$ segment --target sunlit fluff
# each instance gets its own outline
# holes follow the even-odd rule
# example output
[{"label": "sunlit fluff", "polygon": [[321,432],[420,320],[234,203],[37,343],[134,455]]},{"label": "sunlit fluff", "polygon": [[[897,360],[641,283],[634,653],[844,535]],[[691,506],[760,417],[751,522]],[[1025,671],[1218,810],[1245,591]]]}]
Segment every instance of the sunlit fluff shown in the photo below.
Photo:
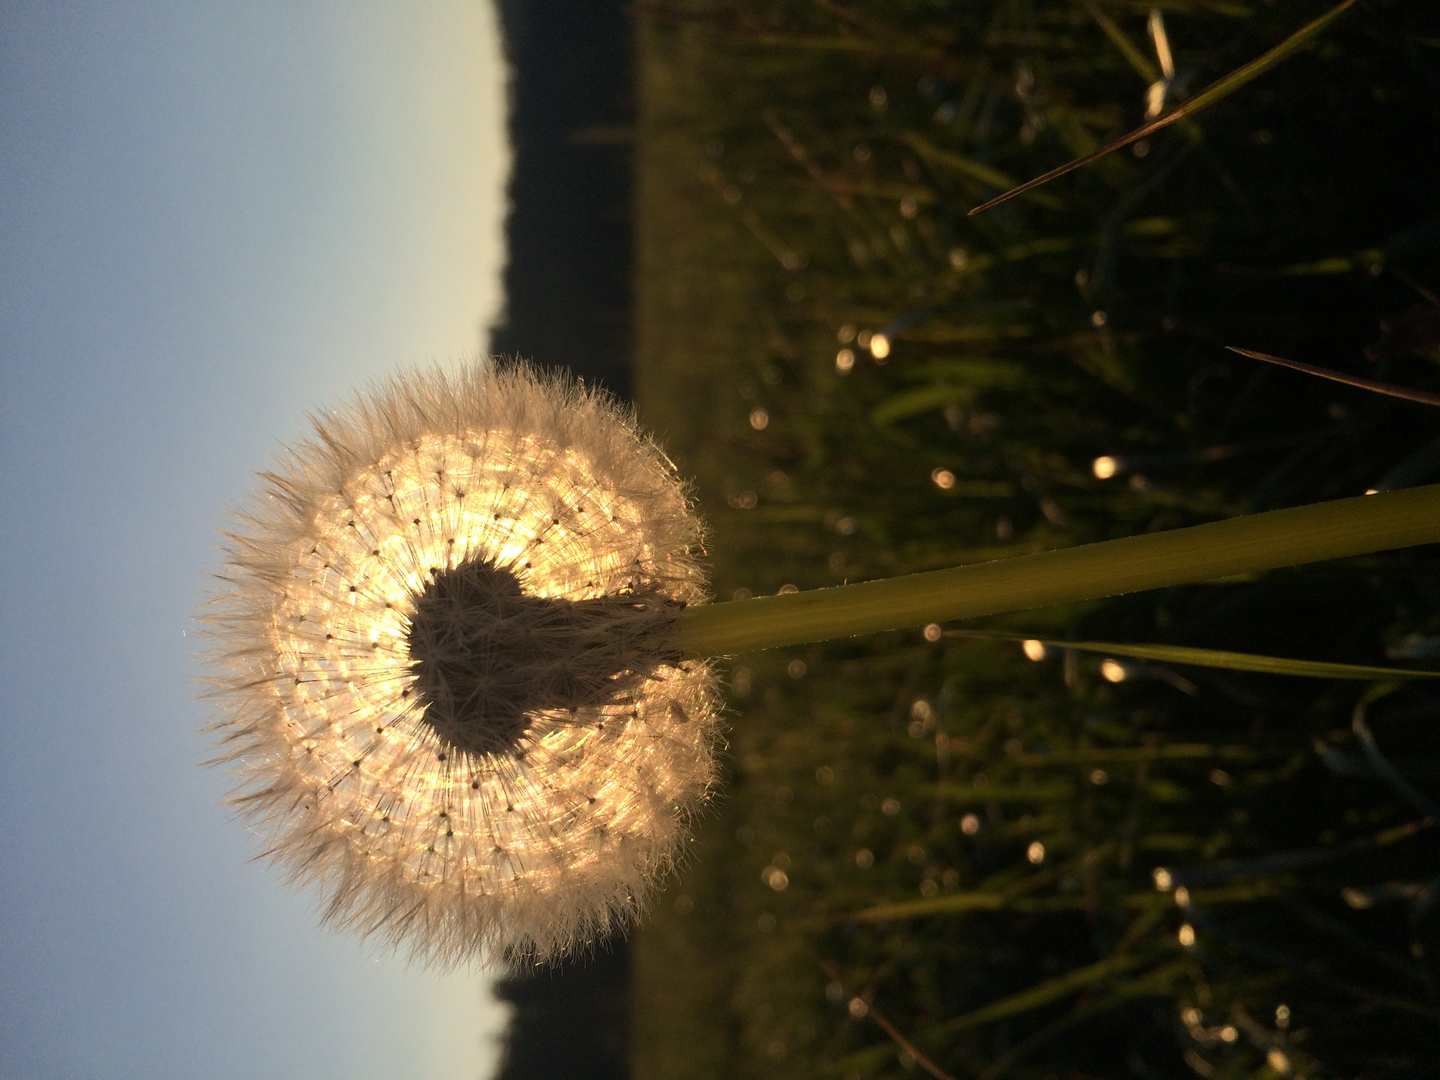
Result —
[{"label": "sunlit fluff", "polygon": [[[704,599],[699,527],[669,461],[610,400],[563,378],[477,363],[453,378],[438,372],[395,378],[343,410],[312,417],[315,435],[288,450],[226,536],[223,588],[206,608],[223,756],[239,777],[234,801],[265,837],[265,851],[294,881],[323,890],[323,916],[442,966],[504,951],[548,958],[625,925],[682,850],[689,816],[710,788],[717,696],[709,666],[660,653],[643,659],[607,698],[525,711],[509,752],[477,752],[446,741],[428,721],[412,646],[417,604],[437,575],[478,564],[498,567],[529,598],[621,604],[645,595],[672,609]],[[526,628],[505,625],[499,638],[526,642]]]}]

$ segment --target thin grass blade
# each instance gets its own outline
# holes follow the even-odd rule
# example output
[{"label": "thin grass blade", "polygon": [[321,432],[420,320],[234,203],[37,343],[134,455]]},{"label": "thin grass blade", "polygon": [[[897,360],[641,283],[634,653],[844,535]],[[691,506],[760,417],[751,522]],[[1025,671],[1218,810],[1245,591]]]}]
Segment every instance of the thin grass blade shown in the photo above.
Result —
[{"label": "thin grass blade", "polygon": [[962,630],[953,630],[946,633],[958,637],[980,637],[1011,641],[1039,641],[1048,648],[1074,650],[1083,652],[1193,666],[1315,678],[1368,680],[1430,678],[1440,677],[1440,671],[1431,671],[1316,661],[1210,649],[1169,645],[1153,645],[1090,641],[1066,641],[1015,634]]},{"label": "thin grass blade", "polygon": [[1082,0],[1083,5],[1095,20],[1102,30],[1125,58],[1132,68],[1144,81],[1147,85],[1152,84],[1161,78],[1161,73],[1140,48],[1134,44],[1121,28],[1092,0]]},{"label": "thin grass blade", "polygon": [[946,1022],[941,1027],[949,1033],[973,1028],[992,1021],[1030,1011],[1133,970],[1153,959],[1143,955],[1130,954],[1112,957],[1056,977],[1006,998]]},{"label": "thin grass blade", "polygon": [[1228,350],[1250,358],[1285,367],[1358,388],[1427,405],[1440,406],[1440,395],[1346,374],[1329,369],[1268,354],[1227,345]]},{"label": "thin grass blade", "polygon": [[1154,133],[1223,99],[1309,44],[1332,22],[1355,4],[1358,0],[1344,0],[1339,5],[1302,28],[1264,54],[1214,83],[1169,113],[1132,131],[1111,143],[1016,187],[968,212],[970,217],[1027,192]]}]

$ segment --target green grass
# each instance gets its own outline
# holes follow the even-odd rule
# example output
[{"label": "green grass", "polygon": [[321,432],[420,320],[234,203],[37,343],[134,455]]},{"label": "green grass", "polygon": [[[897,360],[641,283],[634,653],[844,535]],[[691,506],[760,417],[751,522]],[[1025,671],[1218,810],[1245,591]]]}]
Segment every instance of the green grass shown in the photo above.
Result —
[{"label": "green grass", "polygon": [[[697,485],[720,599],[939,568],[1424,482],[1440,470],[1435,411],[1226,353],[1234,345],[1432,392],[1440,388],[1434,292],[1440,285],[1440,20],[1421,3],[1362,2],[1301,52],[1204,112],[973,219],[971,207],[1138,127],[1154,56],[1142,4],[1053,2],[813,3],[663,5],[640,18],[636,388],[642,416]],[[906,1045],[954,1077],[1270,1076],[1281,1053],[1305,1076],[1426,1077],[1439,1056],[1435,831],[1423,823],[1440,778],[1436,689],[1186,667],[1183,649],[1239,651],[1333,664],[1434,667],[1440,648],[1440,587],[1434,550],[1418,549],[987,620],[994,637],[898,632],[735,659],[726,782],[696,832],[694,857],[634,936],[633,1040],[636,1077],[907,1076]],[[1162,4],[1179,71],[1194,92],[1260,55],[1333,5],[1196,2]],[[1170,647],[1101,674],[1105,654],[1058,648],[1036,663],[1003,636]],[[894,347],[881,365],[854,344],[854,333],[885,330]],[[1155,886],[1157,869],[1188,889],[1188,906]],[[1105,481],[1091,467],[1102,455],[1118,465]]]}]

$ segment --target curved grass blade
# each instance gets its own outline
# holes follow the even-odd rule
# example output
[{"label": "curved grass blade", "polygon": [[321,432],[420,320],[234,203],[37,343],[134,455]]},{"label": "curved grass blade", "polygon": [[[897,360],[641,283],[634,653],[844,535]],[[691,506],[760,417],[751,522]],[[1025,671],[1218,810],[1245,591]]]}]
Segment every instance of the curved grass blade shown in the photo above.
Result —
[{"label": "curved grass blade", "polygon": [[[911,1057],[914,1063],[937,1080],[956,1080],[953,1076],[942,1069],[920,1050],[883,1014],[867,1001],[865,1015],[871,1019],[890,1037],[892,1041]],[[827,961],[822,960],[819,965],[831,981],[841,986],[843,995],[844,991],[838,968]]]},{"label": "curved grass blade", "polygon": [[1065,641],[1014,634],[961,630],[951,630],[946,635],[961,637],[979,637],[1011,641],[1038,641],[1048,648],[1063,649],[1194,666],[1302,677],[1359,680],[1434,678],[1440,677],[1440,671],[1430,671],[1315,661],[1182,646],[1133,644],[1087,641]]},{"label": "curved grass blade", "polygon": [[970,217],[1029,191],[1152,134],[1219,101],[1267,71],[1310,43],[1333,21],[1355,4],[1358,0],[1344,0],[1340,4],[1305,26],[1259,57],[1212,84],[1169,113],[1132,131],[1111,143],[1016,187],[968,212]]},{"label": "curved grass blade", "polygon": [[1344,384],[1382,394],[1427,405],[1440,406],[1440,394],[1436,394],[1402,387],[1391,384],[1350,375],[1325,368],[1279,357],[1273,355],[1227,345],[1227,350],[1250,358],[1282,366]]},{"label": "curved grass blade", "polygon": [[1373,768],[1403,797],[1432,820],[1440,819],[1440,807],[1412,785],[1382,753],[1366,721],[1366,712],[1370,704],[1391,691],[1392,687],[1380,687],[1363,697],[1354,710],[1352,716],[1352,728]]}]

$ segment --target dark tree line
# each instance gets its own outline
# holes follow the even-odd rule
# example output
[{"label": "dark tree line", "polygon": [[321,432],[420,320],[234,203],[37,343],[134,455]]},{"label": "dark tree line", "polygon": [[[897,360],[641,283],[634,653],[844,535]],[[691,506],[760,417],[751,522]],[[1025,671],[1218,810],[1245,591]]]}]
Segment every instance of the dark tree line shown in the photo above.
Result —
[{"label": "dark tree line", "polygon": [[[633,24],[620,3],[609,0],[499,0],[512,77],[511,135],[515,158],[509,190],[507,310],[491,341],[491,352],[525,357],[546,366],[562,366],[628,397],[631,347],[632,266]],[[628,961],[623,942],[552,968],[517,971],[500,981],[495,992],[514,1008],[500,1078],[506,1080],[621,1080],[628,1075]]]}]

